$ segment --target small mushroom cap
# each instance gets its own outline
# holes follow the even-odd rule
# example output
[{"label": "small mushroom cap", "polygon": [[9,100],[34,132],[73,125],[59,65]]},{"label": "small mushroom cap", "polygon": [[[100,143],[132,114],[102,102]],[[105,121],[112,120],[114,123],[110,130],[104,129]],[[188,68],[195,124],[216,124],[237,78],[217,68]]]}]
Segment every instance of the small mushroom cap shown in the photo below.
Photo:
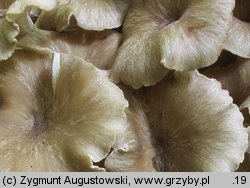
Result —
[{"label": "small mushroom cap", "polygon": [[248,41],[250,41],[250,11],[249,7],[250,1],[248,0],[237,0],[234,2],[236,2],[234,10],[234,15],[232,25],[229,30],[227,39],[225,45],[225,49],[239,56],[246,58],[250,58],[250,45]]},{"label": "small mushroom cap", "polygon": [[244,22],[234,17],[233,20],[232,26],[228,33],[228,37],[225,44],[225,49],[233,53],[242,57],[249,58],[250,58],[250,23]]},{"label": "small mushroom cap", "polygon": [[243,127],[243,118],[236,105],[232,104],[232,99],[226,90],[222,90],[219,82],[214,79],[209,79],[195,71],[190,72],[171,72],[161,81],[154,86],[145,88],[145,102],[147,107],[149,120],[155,141],[156,155],[156,163],[161,171],[235,171],[244,158],[244,154],[248,146],[248,138],[247,129]]},{"label": "small mushroom cap", "polygon": [[129,107],[125,111],[127,119],[127,128],[123,133],[118,135],[114,146],[113,147],[113,151],[110,153],[105,161],[105,168],[109,171],[124,171],[122,172],[140,171],[149,172],[156,171],[153,165],[153,159],[156,155],[155,150],[152,144],[152,138],[151,131],[149,126],[148,119],[146,116],[142,105],[138,98],[137,94],[131,89],[125,86],[121,85],[120,88],[124,91],[125,97],[129,103]]},{"label": "small mushroom cap", "polygon": [[88,30],[95,30],[100,31],[105,29],[109,29],[116,28],[122,25],[123,20],[127,12],[131,0],[90,0],[92,1],[86,0],[72,0],[65,3],[58,3],[55,9],[48,12],[44,11],[42,12],[37,21],[37,26],[43,29],[63,31],[70,23],[70,19],[75,18],[79,27]]},{"label": "small mushroom cap", "polygon": [[235,62],[229,66],[227,67],[211,67],[201,73],[211,78],[215,78],[216,79],[222,84],[222,88],[228,90],[230,95],[232,96],[234,103],[238,105],[239,106],[243,103],[250,94],[250,89],[249,91],[250,85],[250,60],[248,59],[241,58],[237,58]]},{"label": "small mushroom cap", "polygon": [[[31,51],[17,50],[10,59],[0,64],[0,96],[1,100],[0,111],[0,162],[0,171],[103,171],[104,169],[92,164],[105,158],[114,144],[116,135],[124,131],[124,125],[126,120],[124,110],[127,106],[127,102],[124,98],[122,91],[108,79],[106,73],[97,69],[92,65],[79,58],[64,54],[46,55],[39,54]],[[58,66],[53,66],[55,62]],[[52,85],[54,85],[54,91]]]},{"label": "small mushroom cap", "polygon": [[[8,16],[9,17],[14,19],[18,17],[18,15],[24,13],[26,8],[34,6],[35,7],[37,7],[43,10],[50,10],[56,6],[58,0],[44,0],[40,1],[36,0],[15,0],[14,3],[12,3],[8,10],[7,14]],[[68,1],[66,0],[59,0],[62,2]]]},{"label": "small mushroom cap", "polygon": [[14,50],[16,46],[16,36],[17,36],[19,32],[19,28],[18,25],[13,22],[9,21],[5,18],[1,19],[0,20],[0,62],[9,58],[14,52]]},{"label": "small mushroom cap", "polygon": [[121,81],[135,88],[153,85],[165,76],[168,71],[163,68],[178,70],[193,70],[213,64],[217,59],[224,46],[226,35],[231,23],[232,17],[232,11],[234,7],[234,0],[178,0],[174,1],[170,0],[157,0],[153,1],[146,0],[137,2],[129,11],[124,23],[123,28],[124,41],[120,49],[114,66],[111,73],[111,79],[117,82]]},{"label": "small mushroom cap", "polygon": [[11,21],[8,17],[3,18],[5,19],[0,19],[0,32],[1,30],[0,37],[0,61],[5,60],[11,57],[11,56],[14,52],[17,44],[17,41],[28,33],[32,32],[33,28],[34,30],[34,25],[31,20],[29,16],[29,12],[27,11],[20,15],[15,21]]},{"label": "small mushroom cap", "polygon": [[109,30],[102,31],[100,32],[79,30],[77,31],[66,33],[60,33],[58,32],[35,29],[32,33],[28,34],[20,40],[18,42],[18,47],[29,49],[46,53],[54,52],[61,53],[71,54],[80,57],[86,61],[93,64],[97,67],[104,70],[110,69],[114,62],[116,54],[121,42],[121,34],[117,32]]}]

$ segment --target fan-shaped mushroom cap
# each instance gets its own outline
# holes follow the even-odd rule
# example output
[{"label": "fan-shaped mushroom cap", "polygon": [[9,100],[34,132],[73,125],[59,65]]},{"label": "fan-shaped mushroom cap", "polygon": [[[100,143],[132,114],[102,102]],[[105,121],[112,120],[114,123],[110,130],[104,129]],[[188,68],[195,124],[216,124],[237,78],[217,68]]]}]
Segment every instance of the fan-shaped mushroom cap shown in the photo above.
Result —
[{"label": "fan-shaped mushroom cap", "polygon": [[225,44],[225,49],[229,51],[242,57],[249,58],[250,58],[250,23],[244,22],[234,17],[231,29],[229,30],[228,37]]},{"label": "fan-shaped mushroom cap", "polygon": [[236,5],[234,11],[234,15],[232,25],[228,33],[228,37],[225,44],[225,49],[233,53],[242,57],[249,58],[250,58],[250,8],[250,0],[236,0]]},{"label": "fan-shaped mushroom cap", "polygon": [[50,31],[35,29],[32,33],[28,34],[20,40],[18,42],[18,46],[22,48],[31,49],[45,53],[55,52],[71,54],[82,58],[86,61],[92,63],[97,67],[101,69],[109,69],[113,64],[116,54],[121,42],[121,34],[115,31],[107,30],[100,32],[90,31],[86,31],[80,30],[68,33],[62,33]]},{"label": "fan-shaped mushroom cap", "polygon": [[114,66],[112,70],[111,77],[114,81],[121,81],[137,89],[143,85],[146,86],[153,85],[165,76],[167,71],[164,67],[168,69],[183,70],[193,70],[213,64],[217,59],[223,47],[227,32],[230,26],[234,4],[234,0],[178,0],[174,1],[170,0],[144,0],[137,3],[130,9],[124,23],[123,28],[124,41],[120,49]]},{"label": "fan-shaped mushroom cap", "polygon": [[0,19],[0,61],[8,59],[14,52],[14,51],[16,44],[16,36],[17,36],[19,32],[19,28],[18,25],[13,22],[8,21],[5,17],[4,19]]},{"label": "fan-shaped mushroom cap", "polygon": [[45,29],[63,31],[70,23],[70,19],[76,19],[78,25],[82,28],[88,30],[96,30],[100,31],[100,30],[116,28],[122,25],[123,20],[127,12],[129,6],[130,0],[101,0],[103,1],[97,0],[73,0],[63,3],[58,3],[56,7],[52,10],[48,12],[44,11],[42,12],[37,21],[37,26],[40,28]]},{"label": "fan-shaped mushroom cap", "polygon": [[10,59],[0,64],[0,96],[1,100],[0,111],[0,162],[0,171],[96,171],[105,170],[92,164],[106,157],[115,141],[115,136],[124,131],[125,116],[124,109],[127,105],[122,92],[116,85],[109,81],[105,72],[97,69],[92,65],[79,58],[63,54],[45,55],[38,54],[30,51],[23,51],[17,50]]},{"label": "fan-shaped mushroom cap", "polygon": [[13,19],[17,18],[19,14],[21,14],[26,11],[25,10],[26,8],[34,6],[35,7],[37,7],[43,10],[47,10],[47,11],[52,9],[56,6],[58,1],[65,2],[69,0],[44,0],[40,1],[36,0],[15,0],[14,3],[12,3],[8,10],[7,14],[8,16],[9,17]]},{"label": "fan-shaped mushroom cap", "polygon": [[145,102],[148,109],[148,115],[150,124],[154,135],[156,152],[157,153],[156,162],[162,171],[235,171],[244,158],[244,154],[248,146],[248,136],[246,128],[243,127],[243,118],[236,105],[232,104],[232,99],[226,90],[222,90],[220,83],[213,79],[209,79],[201,75],[196,71],[190,72],[170,72],[164,79],[154,86],[145,89]]},{"label": "fan-shaped mushroom cap", "polygon": [[16,43],[15,37],[16,37],[19,31],[18,27],[15,23],[8,21],[5,17],[5,15],[9,6],[15,1],[13,0],[0,0],[0,61],[8,59],[12,54],[14,52],[14,48]]},{"label": "fan-shaped mushroom cap", "polygon": [[30,17],[28,12],[25,12],[19,16],[15,21],[11,21],[8,17],[3,18],[5,19],[0,19],[0,32],[1,30],[0,37],[0,61],[8,59],[14,52],[18,40],[23,37],[28,33],[32,32],[34,28],[34,25]]},{"label": "fan-shaped mushroom cap", "polygon": [[123,20],[127,12],[130,2],[130,0],[73,0],[48,0],[44,1],[30,0],[24,0],[20,1],[16,1],[9,9],[8,14],[13,20],[20,14],[28,7],[37,7],[43,10],[39,16],[37,22],[37,26],[44,29],[56,29],[59,31],[61,31],[68,27],[71,19],[75,19],[80,27],[87,30],[100,30],[116,28],[122,25]]},{"label": "fan-shaped mushroom cap", "polygon": [[105,168],[109,171],[122,171],[126,172],[137,171],[155,171],[153,164],[153,159],[155,156],[155,150],[152,144],[152,138],[151,131],[149,126],[148,119],[145,114],[142,103],[138,99],[135,92],[134,92],[129,88],[124,86],[120,86],[124,93],[126,98],[129,103],[129,107],[125,111],[127,118],[127,127],[124,133],[118,135],[116,141],[115,145],[113,146],[113,150],[110,154],[105,161]]},{"label": "fan-shaped mushroom cap", "polygon": [[[228,90],[234,101],[239,107],[239,108],[244,116],[244,126],[249,128],[248,129],[249,132],[250,128],[249,129],[250,122],[250,89],[249,91],[250,85],[250,60],[248,59],[238,58],[235,63],[227,67],[221,68],[223,67],[212,67],[202,73],[210,77],[215,78],[219,81],[221,82],[223,88]],[[240,166],[238,170],[239,171],[249,171],[250,169],[250,155],[246,153],[245,158],[243,162]],[[248,147],[248,152],[250,151],[249,149],[250,147]],[[249,142],[250,144],[250,139]]]}]

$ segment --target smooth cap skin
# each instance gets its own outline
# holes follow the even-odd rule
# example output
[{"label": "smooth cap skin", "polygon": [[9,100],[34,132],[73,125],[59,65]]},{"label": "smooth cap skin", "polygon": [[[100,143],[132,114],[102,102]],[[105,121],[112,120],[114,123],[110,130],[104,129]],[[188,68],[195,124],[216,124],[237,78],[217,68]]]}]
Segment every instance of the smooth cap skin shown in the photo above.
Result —
[{"label": "smooth cap skin", "polygon": [[93,31],[87,31],[81,30],[69,32],[63,32],[61,33],[53,31],[48,31],[36,29],[31,33],[27,34],[26,36],[19,40],[17,46],[22,48],[27,49],[38,51],[45,53],[49,53],[53,52],[71,54],[79,57],[101,69],[105,69],[106,70],[111,68],[114,62],[116,54],[121,42],[121,34],[117,32],[111,30],[107,30],[99,32]]},{"label": "smooth cap skin", "polygon": [[39,17],[36,24],[40,28],[48,30],[56,30],[61,31],[67,28],[70,23],[70,19],[74,18],[77,22],[77,25],[82,28],[88,30],[95,30],[100,31],[105,29],[109,29],[116,28],[121,26],[130,4],[130,0],[72,0],[64,3],[59,2],[55,8],[49,12],[43,11]]},{"label": "smooth cap skin", "polygon": [[225,49],[239,56],[246,58],[250,58],[250,7],[250,0],[236,0],[236,5],[234,11],[234,15],[232,25],[228,33],[228,36],[225,45]]},{"label": "smooth cap skin", "polygon": [[235,171],[243,160],[248,146],[248,136],[247,129],[243,127],[243,118],[236,105],[232,104],[232,99],[226,90],[222,90],[219,82],[214,79],[209,79],[195,71],[189,72],[171,72],[161,81],[154,86],[146,88],[144,90],[145,99],[144,100],[147,107],[147,114],[149,118],[149,122],[153,131],[153,138],[155,139],[156,157],[156,163],[161,171],[214,171],[218,172]]},{"label": "smooth cap skin", "polygon": [[105,162],[105,167],[107,171],[126,172],[138,171],[145,172],[151,172],[156,171],[153,165],[153,159],[156,155],[154,147],[152,144],[152,138],[151,131],[149,125],[147,116],[146,116],[142,105],[138,98],[137,93],[130,88],[120,84],[120,88],[123,90],[125,97],[129,103],[129,107],[125,111],[127,119],[127,127],[125,131],[117,136],[115,144],[112,148],[113,150],[108,156]]},{"label": "smooth cap skin", "polygon": [[153,85],[167,74],[167,69],[181,70],[193,70],[213,64],[217,59],[223,47],[227,32],[230,26],[232,18],[232,11],[235,4],[234,0],[168,0],[143,0],[136,3],[129,11],[124,23],[123,28],[124,41],[120,49],[114,66],[111,75],[111,79],[117,82],[122,82],[135,88]]},{"label": "smooth cap skin", "polygon": [[44,55],[29,51],[17,50],[10,59],[0,64],[0,96],[1,100],[0,113],[0,171],[102,171],[106,170],[92,164],[101,160],[106,157],[114,143],[116,135],[124,131],[125,116],[124,110],[128,105],[121,90],[114,84],[108,80],[106,73],[97,69],[92,65],[79,58],[64,54]]}]

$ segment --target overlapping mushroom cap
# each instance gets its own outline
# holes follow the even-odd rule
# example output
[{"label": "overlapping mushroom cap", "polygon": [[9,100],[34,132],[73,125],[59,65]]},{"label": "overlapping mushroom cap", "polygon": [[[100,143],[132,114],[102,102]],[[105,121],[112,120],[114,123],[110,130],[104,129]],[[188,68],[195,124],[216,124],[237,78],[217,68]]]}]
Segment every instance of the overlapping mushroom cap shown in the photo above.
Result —
[{"label": "overlapping mushroom cap", "polygon": [[43,11],[39,17],[37,21],[37,25],[39,28],[56,30],[61,31],[65,29],[70,23],[70,19],[75,19],[78,26],[84,29],[89,30],[96,30],[100,31],[100,30],[116,28],[122,25],[123,20],[127,12],[131,0],[101,0],[103,1],[97,0],[70,0],[72,1],[59,2],[55,8],[49,12]]},{"label": "overlapping mushroom cap", "polygon": [[115,141],[115,136],[124,131],[124,127],[125,120],[124,109],[127,105],[121,90],[114,84],[109,81],[105,72],[98,70],[92,65],[79,58],[63,54],[45,55],[39,54],[31,51],[17,50],[9,60],[5,61],[0,64],[0,156],[0,160],[5,162],[0,164],[0,171],[96,171],[105,170],[92,164],[105,158]]},{"label": "overlapping mushroom cap", "polygon": [[154,86],[150,87],[144,89],[145,102],[148,112],[149,122],[152,128],[153,136],[155,140],[156,158],[156,165],[163,171],[235,171],[244,158],[244,154],[248,146],[248,136],[247,131],[243,126],[243,118],[236,105],[232,104],[232,99],[226,90],[222,90],[220,84],[216,80],[207,78],[196,71],[192,72],[170,72],[164,79]]},{"label": "overlapping mushroom cap", "polygon": [[[56,39],[60,34],[41,32],[37,29],[31,20],[34,10],[44,10],[40,15],[40,12],[35,17],[42,16],[36,21],[36,27],[42,22],[46,22],[46,29],[53,27],[60,23],[57,19],[61,20],[66,19],[64,21],[66,25],[60,31],[67,28],[67,26],[71,27],[69,24],[70,19],[74,14],[67,15],[63,10],[58,13],[57,9],[62,6],[65,11],[68,8],[78,14],[86,14],[84,18],[87,25],[93,19],[92,23],[97,24],[95,16],[97,11],[103,19],[107,21],[109,20],[111,25],[108,26],[108,23],[102,20],[98,20],[102,25],[103,23],[102,29],[95,29],[98,30],[103,30],[109,28],[119,27],[121,24],[129,5],[129,1],[94,1],[96,0],[90,1],[72,2],[67,0],[61,1],[56,0],[52,1],[19,0],[14,2],[6,11],[6,17],[9,22],[14,25],[12,30],[9,29],[7,34],[12,36],[11,41],[6,41],[7,36],[1,34],[0,38],[1,42],[0,51],[1,49],[0,59],[4,60],[10,57],[13,53],[16,46],[16,41],[29,34],[29,40],[41,41],[45,39],[47,43],[52,35]],[[93,42],[92,47],[96,46],[96,49],[93,49],[92,55],[99,56],[104,55],[100,66],[100,62],[94,62],[99,68],[105,69],[109,68],[113,63],[114,56],[116,53],[116,45],[120,44],[121,37],[118,33],[114,34],[110,31],[105,31],[102,33],[90,32],[83,37],[81,34],[72,33],[67,36],[68,40],[75,37],[69,36],[76,34],[75,38],[79,37],[86,40],[88,43]],[[43,18],[50,14],[49,10],[52,10],[53,14],[61,13],[64,17]],[[113,27],[111,22],[116,22],[117,26],[113,25]],[[81,4],[83,9],[79,9],[79,3]],[[0,28],[4,27],[4,24],[0,23]],[[41,36],[37,36],[35,40],[35,34],[41,34]],[[87,55],[82,52],[85,56],[90,56],[90,51]],[[15,33],[13,35],[11,31],[15,29]],[[89,57],[90,58],[97,60],[97,58]],[[110,39],[105,40],[105,36]],[[71,44],[76,41],[71,40]],[[110,61],[106,64],[104,61]],[[78,47],[81,47],[78,42]],[[95,28],[88,28],[93,30]],[[111,15],[105,15],[109,13]],[[81,23],[81,20],[77,20]],[[53,20],[56,23],[52,23]]]},{"label": "overlapping mushroom cap", "polygon": [[125,97],[129,103],[129,107],[125,111],[127,118],[127,127],[125,131],[117,136],[116,142],[114,146],[112,151],[107,158],[104,165],[108,171],[121,171],[126,172],[137,171],[151,172],[156,170],[153,163],[153,160],[155,156],[155,151],[152,138],[151,131],[146,114],[145,114],[143,106],[138,97],[135,90],[134,92],[131,88],[129,88],[122,85],[119,87],[124,91]]},{"label": "overlapping mushroom cap", "polygon": [[15,48],[16,41],[15,37],[17,36],[19,31],[18,26],[18,25],[13,22],[8,21],[5,17],[7,10],[10,5],[14,0],[0,0],[0,61],[9,58],[14,51],[14,46]]},{"label": "overlapping mushroom cap", "polygon": [[[16,47],[17,40],[21,38],[27,33],[32,32],[34,25],[29,15],[29,12],[30,8],[26,8],[26,7],[30,7],[33,5],[40,5],[40,3],[32,0],[17,0],[19,1],[11,0],[1,0],[0,3],[0,31],[1,29],[0,36],[0,61],[8,59],[13,54]],[[1,8],[3,11],[2,15],[1,13]],[[48,1],[44,1],[45,3]]]},{"label": "overlapping mushroom cap", "polygon": [[211,78],[214,78],[218,80],[222,84],[222,88],[228,90],[233,99],[235,104],[239,106],[245,101],[250,94],[250,89],[249,91],[250,85],[250,80],[249,82],[250,76],[250,61],[249,59],[237,58],[235,62],[231,65],[227,67],[211,67],[201,73]]},{"label": "overlapping mushroom cap", "polygon": [[250,0],[236,0],[236,5],[235,7],[233,20],[232,25],[228,33],[228,36],[225,45],[225,49],[233,53],[245,58],[250,58],[250,8]]},{"label": "overlapping mushroom cap", "polygon": [[[42,12],[38,14],[37,26],[44,29],[61,31],[67,29],[70,25],[72,21],[76,21],[78,26],[84,29],[91,30],[100,30],[116,28],[121,26],[130,4],[130,0],[101,0],[103,1],[95,0],[75,0],[71,1],[67,0],[45,0],[41,1],[33,0],[15,0],[11,1],[14,2],[10,7],[7,13],[8,16],[11,20],[15,20],[24,12],[32,10],[33,7],[40,9]],[[4,5],[7,3],[1,3]]]},{"label": "overlapping mushroom cap", "polygon": [[114,66],[112,70],[111,78],[117,82],[121,81],[135,88],[152,85],[164,77],[167,73],[167,69],[184,70],[192,70],[210,65],[214,63],[218,57],[223,47],[227,32],[231,23],[232,17],[232,11],[234,7],[234,0],[179,0],[175,1],[169,0],[142,0],[134,4],[127,14],[123,27],[123,31],[124,41],[120,49]]},{"label": "overlapping mushroom cap", "polygon": [[[232,97],[234,102],[238,105],[240,110],[244,116],[244,126],[249,128],[248,129],[249,131],[250,121],[250,83],[249,78],[250,80],[250,60],[238,57],[235,62],[229,66],[225,67],[220,67],[218,66],[214,67],[210,67],[203,71],[201,72],[210,78],[214,78],[221,82],[223,88],[229,91],[229,93]],[[242,165],[240,166],[239,171],[249,171],[250,169],[250,165],[249,154],[245,154],[245,159]]]},{"label": "overlapping mushroom cap", "polygon": [[18,42],[18,47],[35,50],[36,51],[42,51],[43,53],[47,53],[54,52],[71,54],[80,57],[86,61],[93,64],[97,67],[101,69],[109,69],[113,65],[116,54],[121,42],[121,34],[117,32],[111,30],[107,30],[99,32],[91,31],[78,30],[73,32],[62,32],[62,33],[50,31],[35,29],[32,33],[28,34],[20,40]]},{"label": "overlapping mushroom cap", "polygon": [[0,19],[0,61],[8,59],[14,52],[14,50],[16,46],[16,36],[18,35],[19,31],[18,25],[13,22],[8,21],[6,18],[2,18],[4,19]]}]

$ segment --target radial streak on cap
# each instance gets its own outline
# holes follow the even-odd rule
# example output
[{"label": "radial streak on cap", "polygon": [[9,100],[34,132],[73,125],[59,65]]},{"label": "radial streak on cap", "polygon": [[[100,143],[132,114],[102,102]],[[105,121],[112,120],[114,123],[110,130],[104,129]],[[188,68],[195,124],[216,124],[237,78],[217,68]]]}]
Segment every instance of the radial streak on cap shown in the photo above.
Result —
[{"label": "radial streak on cap", "polygon": [[153,1],[147,0],[138,2],[130,9],[124,23],[123,28],[124,41],[120,49],[114,66],[111,73],[111,79],[117,82],[121,81],[135,88],[152,85],[164,77],[168,71],[163,68],[169,69],[182,70],[193,70],[213,64],[217,59],[224,46],[226,35],[231,23],[232,17],[232,12],[234,5],[234,0],[168,0],[157,0]]},{"label": "radial streak on cap", "polygon": [[101,69],[110,69],[113,64],[116,54],[121,42],[121,34],[117,32],[108,30],[99,32],[91,31],[85,31],[81,30],[75,31],[68,33],[61,33],[53,31],[48,31],[36,29],[31,33],[27,34],[26,36],[19,40],[17,45],[22,48],[27,49],[38,51],[44,53],[44,54],[52,52],[71,54],[82,58],[86,61],[93,64],[97,67]]},{"label": "radial streak on cap", "polygon": [[229,30],[228,37],[225,44],[225,49],[233,53],[242,57],[249,58],[250,58],[250,23],[244,22],[234,17],[231,29]]},{"label": "radial streak on cap", "polygon": [[239,56],[246,58],[250,58],[250,42],[249,44],[250,38],[250,0],[235,0],[236,3],[234,11],[234,15],[232,25],[230,28],[225,45],[225,49]]},{"label": "radial streak on cap", "polygon": [[243,126],[243,118],[236,105],[232,104],[232,99],[226,90],[222,90],[219,82],[214,79],[209,79],[201,75],[196,71],[190,72],[170,72],[164,79],[154,86],[145,88],[145,102],[148,109],[148,114],[154,137],[157,156],[156,161],[161,171],[235,171],[244,158],[244,154],[248,146],[248,136],[247,131]]},{"label": "radial streak on cap", "polygon": [[48,12],[44,11],[42,12],[37,21],[37,26],[42,29],[55,30],[62,31],[68,27],[72,18],[76,19],[78,25],[82,28],[88,30],[95,30],[100,31],[105,29],[109,29],[116,28],[122,25],[123,20],[127,12],[130,2],[130,0],[90,0],[92,1],[86,0],[72,0],[66,3],[58,3],[56,7],[52,10]]},{"label": "radial streak on cap", "polygon": [[127,106],[127,101],[125,100],[122,92],[114,83],[110,82],[105,72],[97,69],[92,65],[79,58],[69,55],[61,54],[60,61],[60,69],[56,85],[55,93],[53,93],[52,84],[52,70],[53,54],[47,55],[39,54],[31,51],[17,50],[11,58],[5,61],[0,64],[0,97],[1,101],[0,112],[0,161],[5,161],[0,163],[0,171],[104,171],[93,163],[98,162],[107,156],[111,148],[114,144],[116,135],[124,131],[124,125],[126,120],[124,111]]}]

